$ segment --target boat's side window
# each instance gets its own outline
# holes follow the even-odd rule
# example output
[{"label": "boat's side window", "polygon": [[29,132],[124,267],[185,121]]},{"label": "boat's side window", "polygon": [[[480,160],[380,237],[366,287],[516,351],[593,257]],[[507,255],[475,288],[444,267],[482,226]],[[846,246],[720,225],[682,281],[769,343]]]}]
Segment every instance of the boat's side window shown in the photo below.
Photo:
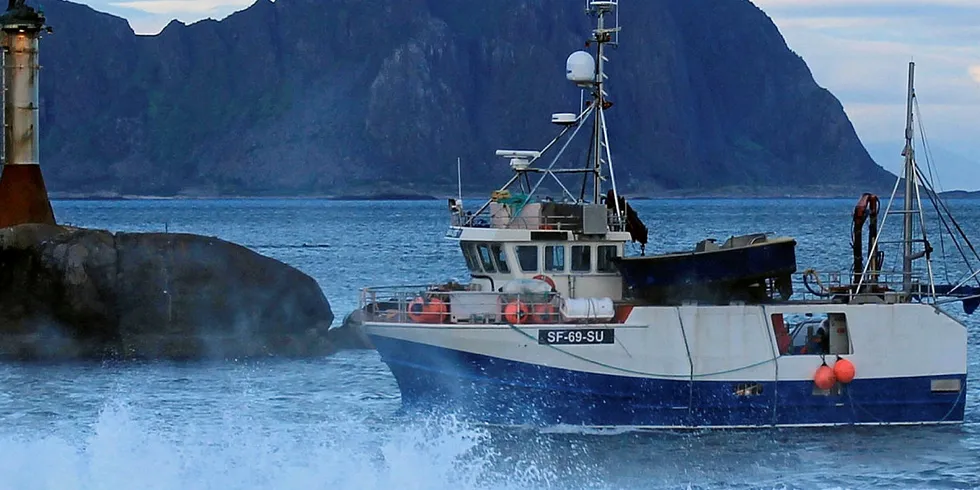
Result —
[{"label": "boat's side window", "polygon": [[482,272],[472,244],[471,243],[461,242],[460,244],[468,269],[472,272],[478,273]]},{"label": "boat's side window", "polygon": [[851,354],[851,348],[846,315],[842,313],[775,313],[770,316],[778,351],[781,356],[794,355],[822,355]]},{"label": "boat's side window", "polygon": [[617,246],[603,246],[597,246],[597,272],[604,273],[609,273],[616,272],[617,268],[612,260],[617,257]]},{"label": "boat's side window", "polygon": [[488,245],[484,244],[479,244],[477,248],[479,255],[480,261],[485,272],[490,273],[496,272],[492,256]]},{"label": "boat's side window", "polygon": [[545,246],[545,270],[549,272],[565,272],[566,268],[565,261],[565,248],[562,244],[557,246]]},{"label": "boat's side window", "polygon": [[577,245],[572,247],[572,271],[577,272],[591,272],[591,246],[586,246]]},{"label": "boat's side window", "polygon": [[498,244],[491,245],[491,247],[498,269],[502,273],[510,273],[509,267],[507,261],[507,255],[505,250],[502,246]]},{"label": "boat's side window", "polygon": [[520,267],[522,272],[529,273],[538,272],[538,246],[516,246],[516,253]]}]

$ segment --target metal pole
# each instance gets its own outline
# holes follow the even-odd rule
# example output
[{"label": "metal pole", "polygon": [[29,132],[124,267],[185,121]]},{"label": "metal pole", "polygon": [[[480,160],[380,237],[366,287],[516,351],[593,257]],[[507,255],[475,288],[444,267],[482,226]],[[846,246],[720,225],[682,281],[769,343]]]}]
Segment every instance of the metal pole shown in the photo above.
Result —
[{"label": "metal pole", "polygon": [[907,113],[906,144],[903,153],[905,157],[905,170],[904,222],[903,233],[904,248],[903,267],[903,290],[907,293],[911,292],[913,251],[913,195],[916,178],[914,167],[914,157],[913,140],[914,136],[913,119],[914,84],[914,62],[909,62],[908,98]]}]

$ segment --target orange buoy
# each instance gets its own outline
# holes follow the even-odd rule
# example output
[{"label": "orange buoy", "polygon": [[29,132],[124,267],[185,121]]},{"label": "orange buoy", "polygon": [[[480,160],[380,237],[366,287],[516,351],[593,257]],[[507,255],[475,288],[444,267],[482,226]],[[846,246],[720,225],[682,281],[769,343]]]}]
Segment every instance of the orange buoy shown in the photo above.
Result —
[{"label": "orange buoy", "polygon": [[814,381],[817,387],[822,390],[830,390],[836,383],[836,378],[834,374],[834,370],[825,364],[823,364],[816,372],[814,375]]},{"label": "orange buoy", "polygon": [[531,314],[530,308],[524,303],[519,300],[515,300],[506,304],[504,308],[504,318],[506,322],[513,324],[522,324],[526,323],[530,320]]},{"label": "orange buoy", "polygon": [[448,310],[448,304],[444,301],[436,297],[430,297],[424,308],[424,315],[426,323],[442,323],[446,321]]},{"label": "orange buoy", "polygon": [[854,364],[849,360],[838,357],[833,369],[834,374],[837,380],[844,384],[848,384],[855,378],[856,372]]},{"label": "orange buoy", "polygon": [[409,304],[407,309],[409,318],[413,321],[421,323],[425,321],[425,312],[426,306],[424,298],[420,297],[415,297]]},{"label": "orange buoy", "polygon": [[556,322],[558,317],[557,313],[557,309],[553,304],[547,303],[540,304],[533,305],[532,314],[534,323],[545,324]]}]

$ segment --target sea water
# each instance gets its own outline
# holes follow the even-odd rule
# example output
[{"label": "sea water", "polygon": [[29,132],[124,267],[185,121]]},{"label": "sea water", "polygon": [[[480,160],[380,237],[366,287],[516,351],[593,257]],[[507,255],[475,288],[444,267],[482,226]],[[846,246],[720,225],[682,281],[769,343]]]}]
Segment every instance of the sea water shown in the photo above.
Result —
[{"label": "sea water", "polygon": [[[544,430],[489,428],[462,423],[449,414],[410,416],[400,413],[397,385],[375,351],[347,351],[323,359],[187,363],[0,365],[0,489],[224,489],[456,489],[795,488],[980,488],[980,323],[954,306],[950,310],[970,327],[970,374],[966,423],[961,426],[674,432],[585,431],[572,426]],[[414,284],[466,278],[465,265],[454,243],[443,238],[447,223],[445,202],[343,202],[319,200],[218,200],[210,201],[66,201],[53,203],[59,222],[118,231],[189,232],[231,240],[295,266],[319,281],[339,320],[357,305],[357,289],[369,285]],[[723,240],[733,234],[768,232],[797,237],[800,270],[845,271],[851,266],[851,200],[669,200],[634,203],[650,229],[649,253],[685,249],[706,236]],[[969,236],[980,243],[980,201],[950,201],[950,207]],[[955,246],[935,233],[941,222],[928,222],[936,258],[960,256]],[[957,280],[965,269],[960,259],[947,270],[937,267],[937,281]],[[900,218],[893,215],[886,224],[886,239],[896,239]],[[895,267],[895,253],[886,256],[886,267]]]}]

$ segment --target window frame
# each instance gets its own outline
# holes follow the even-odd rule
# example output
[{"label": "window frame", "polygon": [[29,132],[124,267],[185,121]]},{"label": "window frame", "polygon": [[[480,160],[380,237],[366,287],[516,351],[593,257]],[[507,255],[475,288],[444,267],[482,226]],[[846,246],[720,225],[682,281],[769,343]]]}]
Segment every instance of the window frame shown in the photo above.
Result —
[{"label": "window frame", "polygon": [[483,271],[473,242],[460,242],[460,247],[464,256],[464,260],[466,261],[467,267],[472,273],[482,273]]},{"label": "window frame", "polygon": [[495,262],[489,244],[483,243],[478,243],[476,247],[482,268],[485,273],[496,273]]},{"label": "window frame", "polygon": [[[568,272],[567,246],[563,244],[558,245],[553,244],[551,245],[546,245],[544,255],[544,271],[551,273],[559,273],[564,274]],[[554,260],[556,250],[561,250],[561,268],[559,269],[552,267]]]},{"label": "window frame", "polygon": [[[541,269],[541,265],[540,263],[541,253],[539,245],[515,245],[515,254],[519,268],[522,273],[538,273]],[[534,265],[533,269],[529,269],[525,268],[525,257],[522,256],[522,250],[532,249],[534,252]]]},{"label": "window frame", "polygon": [[510,265],[508,262],[508,253],[504,244],[496,243],[490,243],[490,251],[495,265],[498,272],[504,274],[508,274],[511,272]]},{"label": "window frame", "polygon": [[[615,245],[597,245],[595,248],[596,262],[595,271],[598,273],[614,273],[618,272],[618,268],[615,266],[614,259],[619,257],[619,247]],[[604,257],[600,251],[604,249],[612,249],[612,255],[606,256]],[[603,266],[603,261],[605,257],[605,269]]]},{"label": "window frame", "polygon": [[[590,244],[588,245],[572,245],[571,249],[570,271],[573,273],[589,273],[593,272],[592,259],[593,252],[595,247]],[[588,253],[580,256],[586,258],[585,259],[585,263],[580,265],[584,265],[586,268],[576,267],[576,260],[579,255],[576,254],[575,250],[585,248]]]}]

